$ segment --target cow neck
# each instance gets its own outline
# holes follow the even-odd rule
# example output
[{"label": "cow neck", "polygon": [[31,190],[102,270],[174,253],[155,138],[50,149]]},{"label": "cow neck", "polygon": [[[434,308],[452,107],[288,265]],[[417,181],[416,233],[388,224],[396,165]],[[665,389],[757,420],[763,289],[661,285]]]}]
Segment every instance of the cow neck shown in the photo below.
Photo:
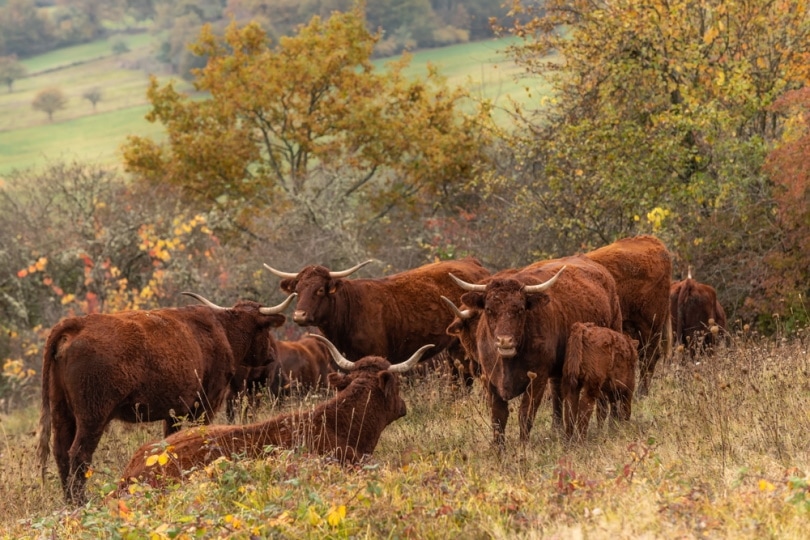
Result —
[{"label": "cow neck", "polygon": [[353,358],[352,333],[352,325],[349,321],[355,321],[355,311],[362,312],[362,306],[358,309],[353,309],[355,302],[359,302],[359,298],[349,293],[354,285],[348,280],[344,280],[342,285],[333,296],[331,312],[336,314],[318,326],[322,332],[339,350],[348,355],[351,360],[358,360]]}]

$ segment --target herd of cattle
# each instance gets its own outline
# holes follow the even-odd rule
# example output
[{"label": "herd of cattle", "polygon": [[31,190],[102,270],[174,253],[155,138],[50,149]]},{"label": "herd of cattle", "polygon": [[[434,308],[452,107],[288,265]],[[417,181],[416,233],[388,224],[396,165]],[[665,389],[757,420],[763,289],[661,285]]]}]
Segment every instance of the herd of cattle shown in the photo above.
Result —
[{"label": "herd of cattle", "polygon": [[[675,340],[694,354],[713,345],[725,328],[725,315],[713,288],[691,278],[672,283],[672,257],[660,239],[647,235],[623,239],[590,252],[491,273],[474,258],[438,262],[378,279],[346,279],[370,261],[338,273],[314,264],[292,274],[264,266],[281,279],[280,287],[289,297],[273,308],[243,299],[228,309],[188,292],[198,303],[183,307],[70,317],[53,326],[44,348],[38,454],[44,480],[51,443],[66,501],[84,503],[87,471],[105,428],[113,418],[127,422],[163,421],[165,440],[149,443],[135,451],[121,478],[120,494],[135,480],[158,486],[170,478],[180,478],[224,455],[259,456],[268,446],[297,447],[350,463],[372,453],[385,427],[406,413],[397,375],[419,366],[447,367],[465,387],[480,379],[487,396],[495,445],[504,446],[510,400],[519,397],[519,434],[527,442],[537,412],[548,386],[553,407],[552,425],[576,440],[585,436],[595,408],[599,424],[608,416],[628,420],[634,395],[648,394],[657,362],[669,355]],[[279,396],[297,386],[307,389],[327,384],[337,394],[313,410],[286,414],[247,425],[209,425],[223,403],[231,423],[240,407],[242,395],[259,385]],[[294,303],[293,322],[320,330],[297,341],[276,340],[271,330],[285,323],[283,311]],[[183,418],[203,424],[181,430]]]}]

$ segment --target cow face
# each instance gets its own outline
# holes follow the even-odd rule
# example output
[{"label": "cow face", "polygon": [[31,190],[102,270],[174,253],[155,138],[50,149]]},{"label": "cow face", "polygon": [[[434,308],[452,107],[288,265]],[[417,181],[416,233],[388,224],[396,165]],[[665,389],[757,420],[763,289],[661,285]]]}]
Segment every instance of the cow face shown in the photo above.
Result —
[{"label": "cow face", "polygon": [[294,292],[298,293],[297,301],[293,315],[293,321],[301,326],[318,326],[329,320],[329,317],[337,290],[343,279],[331,277],[329,270],[321,266],[306,266],[295,278],[282,280],[281,285],[282,290],[290,294]]},{"label": "cow face", "polygon": [[237,363],[249,366],[259,366],[267,364],[269,359],[276,359],[275,341],[269,329],[282,326],[287,318],[281,314],[264,314],[260,312],[261,305],[251,301],[240,301],[231,309],[228,317],[223,323],[229,332],[237,331],[230,340],[235,354]]},{"label": "cow face", "polygon": [[[407,409],[406,405],[400,394],[400,388],[398,375],[387,370],[377,371],[378,366],[367,368],[361,365],[358,369],[347,374],[340,372],[333,372],[328,375],[328,383],[339,392],[346,390],[354,382],[360,379],[376,378],[375,384],[382,393],[385,399],[384,411],[386,423],[390,423],[406,415]],[[372,357],[368,357],[358,362],[362,362]]]}]

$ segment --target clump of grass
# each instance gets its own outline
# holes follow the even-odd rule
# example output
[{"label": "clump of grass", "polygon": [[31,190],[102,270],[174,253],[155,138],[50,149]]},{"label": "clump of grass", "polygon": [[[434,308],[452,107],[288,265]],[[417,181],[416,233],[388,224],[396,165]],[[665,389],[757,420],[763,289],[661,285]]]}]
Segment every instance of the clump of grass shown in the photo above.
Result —
[{"label": "clump of grass", "polygon": [[[634,403],[633,418],[628,423],[590,430],[586,441],[572,445],[551,429],[551,407],[546,401],[541,408],[528,445],[518,443],[517,411],[513,409],[507,431],[507,445],[502,454],[492,447],[489,412],[480,386],[464,391],[439,375],[408,381],[402,386],[409,414],[387,428],[372,459],[350,468],[296,451],[274,451],[257,460],[222,459],[193,474],[188,481],[159,492],[138,484],[123,499],[106,498],[132,451],[145,441],[159,437],[159,426],[112,426],[94,457],[94,476],[88,480],[89,504],[77,510],[65,506],[55,474],[40,488],[32,455],[33,435],[28,429],[0,432],[0,480],[2,484],[0,528],[10,537],[110,538],[279,537],[322,538],[375,537],[423,538],[544,537],[632,538],[637,537],[804,538],[810,510],[810,451],[805,438],[810,429],[810,361],[806,347],[799,338],[793,341],[756,341],[719,349],[713,357],[698,357],[699,364],[668,362],[659,368],[650,396]],[[317,395],[260,408],[257,420],[294,407],[310,408]],[[27,412],[32,432],[37,417]]]}]

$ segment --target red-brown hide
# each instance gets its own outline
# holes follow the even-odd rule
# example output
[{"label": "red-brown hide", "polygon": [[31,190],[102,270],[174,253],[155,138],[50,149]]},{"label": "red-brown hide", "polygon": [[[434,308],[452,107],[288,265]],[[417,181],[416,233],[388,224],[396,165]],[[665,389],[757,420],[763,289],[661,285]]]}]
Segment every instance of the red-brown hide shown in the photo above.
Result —
[{"label": "red-brown hide", "polygon": [[[521,440],[527,440],[549,378],[559,382],[570,328],[574,322],[591,322],[621,331],[621,312],[614,279],[605,268],[583,256],[573,256],[535,264],[518,271],[507,271],[488,280],[483,291],[469,291],[462,296],[462,303],[479,311],[479,320],[475,327],[475,353],[484,378],[492,413],[492,421],[495,443],[504,444],[504,432],[509,413],[508,401],[523,394],[519,415]],[[564,267],[558,278],[545,292],[526,293],[524,287],[547,282]],[[562,408],[555,404],[555,424],[562,425]]]},{"label": "red-brown hide", "polygon": [[653,236],[644,235],[621,239],[611,244],[587,253],[587,257],[605,267],[615,279],[623,316],[623,332],[639,342],[639,372],[638,395],[645,395],[648,391],[658,360],[669,357],[672,342],[669,297],[672,269],[672,257],[662,242]]},{"label": "red-brown hide", "polygon": [[[162,441],[145,444],[134,453],[122,476],[119,493],[124,493],[131,482],[137,480],[155,486],[163,485],[169,479],[181,479],[190,471],[201,468],[222,456],[229,458],[235,454],[247,458],[260,458],[268,447],[296,448],[303,447],[314,453],[335,457],[342,462],[353,462],[373,453],[385,427],[406,414],[406,406],[401,397],[398,374],[387,371],[390,364],[381,357],[367,357],[356,362],[356,369],[346,374],[335,372],[328,375],[329,385],[338,390],[337,395],[310,411],[301,411],[279,415],[266,421],[242,426],[203,426],[179,432]],[[160,454],[166,451],[168,460],[163,466],[159,462],[147,467],[146,460],[151,454]]]},{"label": "red-brown hide", "polygon": [[[670,292],[670,308],[672,312],[674,337],[676,342],[688,349],[692,357],[701,352],[711,353],[718,338],[721,334],[725,334],[727,321],[725,312],[717,299],[716,290],[711,286],[700,282],[688,276],[686,279],[673,283]],[[712,325],[711,320],[718,327],[716,336],[711,330]]]},{"label": "red-brown hide", "polygon": [[635,371],[638,360],[637,341],[631,339],[625,334],[589,323],[573,323],[568,340],[561,387],[562,396],[566,406],[564,420],[566,434],[571,438],[575,433],[582,439],[587,435],[588,425],[596,403],[600,402],[599,424],[601,424],[608,405],[613,417],[619,420],[630,420],[633,394],[635,387]]},{"label": "red-brown hide", "polygon": [[53,429],[53,450],[66,500],[78,503],[85,501],[85,475],[105,427],[113,418],[128,422],[163,421],[166,436],[177,430],[178,418],[187,417],[210,422],[224,400],[237,365],[263,363],[270,354],[269,328],[283,324],[285,317],[279,314],[262,314],[258,303],[240,300],[233,308],[212,309],[208,305],[91,315],[64,319],[52,328],[45,346],[42,371],[42,403],[38,451],[43,477],[50,449],[51,430]]},{"label": "red-brown hide", "polygon": [[462,291],[450,277],[450,273],[466,281],[477,282],[490,274],[474,257],[459,260],[438,262],[377,279],[350,279],[330,277],[328,269],[322,266],[307,266],[292,279],[284,279],[279,286],[288,293],[297,292],[298,298],[293,319],[301,326],[315,326],[351,360],[370,355],[386,356],[394,365],[406,359],[415,348],[428,343],[434,343],[436,348],[424,355],[423,362],[449,348],[451,361],[464,360],[463,352],[456,338],[447,334],[446,328],[454,318],[439,298],[443,295],[458,304]]}]

